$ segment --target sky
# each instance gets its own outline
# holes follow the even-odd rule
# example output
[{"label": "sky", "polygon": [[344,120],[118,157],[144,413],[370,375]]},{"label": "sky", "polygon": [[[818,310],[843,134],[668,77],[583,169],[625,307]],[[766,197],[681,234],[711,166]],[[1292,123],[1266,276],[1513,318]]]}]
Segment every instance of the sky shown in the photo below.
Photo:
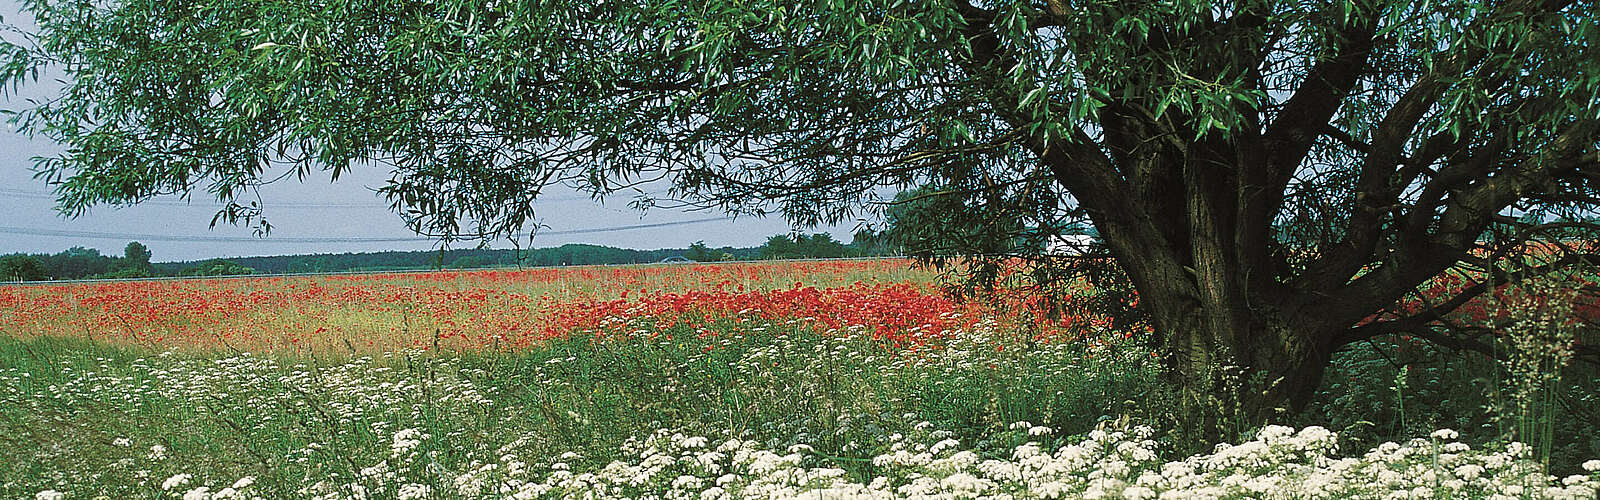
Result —
[{"label": "sky", "polygon": [[[51,187],[33,177],[33,158],[60,154],[62,147],[41,136],[31,138],[7,125],[0,125],[0,253],[55,253],[77,245],[100,250],[103,254],[120,255],[127,242],[138,240],[151,249],[154,261],[184,261],[223,257],[400,250],[428,250],[440,247],[437,241],[413,235],[374,191],[388,179],[389,172],[379,167],[358,168],[335,182],[310,176],[303,184],[291,180],[265,186],[259,191],[272,232],[264,238],[254,237],[251,229],[220,224],[212,228],[211,221],[221,204],[199,191],[187,202],[175,197],[162,197],[130,207],[100,206],[77,218],[66,218],[55,211]],[[551,247],[574,242],[643,249],[684,247],[701,239],[711,246],[758,246],[769,236],[794,230],[780,217],[732,219],[717,212],[657,209],[642,213],[627,206],[630,198],[623,196],[597,203],[574,191],[543,193],[535,205],[544,234],[535,237],[530,247]],[[52,95],[59,90],[60,74],[46,76],[0,104],[4,110],[27,107],[26,99]],[[859,222],[846,222],[840,225],[806,228],[805,232],[831,232],[837,239],[848,242]],[[0,7],[3,23],[29,30],[32,22],[18,12],[14,2]],[[694,223],[594,232],[586,230],[681,222]],[[453,248],[472,248],[476,244],[457,242]],[[509,242],[495,242],[492,248],[511,248]]]}]

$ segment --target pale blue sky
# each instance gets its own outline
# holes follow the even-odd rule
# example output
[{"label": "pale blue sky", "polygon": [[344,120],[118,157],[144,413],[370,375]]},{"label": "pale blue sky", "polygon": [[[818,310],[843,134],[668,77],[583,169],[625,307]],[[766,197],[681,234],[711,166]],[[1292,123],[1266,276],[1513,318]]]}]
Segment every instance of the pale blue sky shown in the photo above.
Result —
[{"label": "pale blue sky", "polygon": [[[409,242],[308,243],[291,238],[413,238],[398,216],[385,209],[382,200],[371,191],[388,178],[388,172],[376,167],[353,172],[332,184],[325,177],[301,183],[285,182],[264,187],[261,194],[274,230],[266,239],[250,239],[250,229],[228,226],[208,227],[218,205],[202,192],[188,205],[173,197],[131,207],[98,207],[82,217],[68,220],[55,212],[49,186],[32,178],[32,157],[59,154],[60,148],[43,137],[31,139],[7,127],[0,127],[0,252],[54,253],[72,246],[96,247],[105,253],[118,254],[130,239],[6,233],[4,228],[21,228],[34,232],[83,232],[136,235],[200,236],[214,241],[161,241],[140,239],[150,248],[156,261],[192,260],[216,257],[395,250],[436,249],[436,242],[421,238]],[[792,230],[782,218],[744,219],[598,233],[538,236],[531,245],[537,248],[571,243],[587,243],[632,248],[684,247],[699,239],[713,246],[756,246],[768,236]],[[597,204],[574,192],[557,192],[544,195],[535,208],[550,232],[717,218],[720,213],[677,210],[653,210],[645,214],[628,208],[624,197]],[[10,110],[25,106],[24,98],[46,96],[58,87],[42,81],[0,106]],[[28,28],[30,22],[18,13],[16,4],[7,2],[0,10],[4,23]],[[807,230],[832,232],[839,240],[848,241],[856,226],[849,223]],[[499,243],[496,248],[509,248],[509,244]]]}]

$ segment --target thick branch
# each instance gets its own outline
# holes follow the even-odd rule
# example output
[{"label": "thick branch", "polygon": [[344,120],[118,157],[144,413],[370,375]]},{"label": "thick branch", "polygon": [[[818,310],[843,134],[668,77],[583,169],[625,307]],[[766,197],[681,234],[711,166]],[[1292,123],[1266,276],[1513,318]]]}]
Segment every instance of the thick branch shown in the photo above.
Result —
[{"label": "thick branch", "polygon": [[1140,292],[1154,297],[1148,302],[1152,307],[1176,310],[1191,303],[1197,295],[1193,277],[1186,272],[1151,214],[1138,203],[1131,203],[1126,194],[1129,188],[1127,182],[1117,175],[1111,161],[1088,135],[1078,130],[1072,140],[1057,140],[1047,145],[1029,140],[1029,147],[1044,160],[1057,181],[1071,193],[1087,213]]},{"label": "thick branch", "polygon": [[1340,32],[1341,46],[1337,47],[1334,56],[1319,63],[1310,70],[1298,91],[1286,101],[1272,123],[1267,126],[1260,142],[1265,152],[1265,158],[1242,163],[1238,186],[1237,245],[1246,260],[1259,261],[1265,258],[1273,220],[1281,209],[1289,182],[1296,168],[1304,162],[1317,138],[1325,132],[1346,98],[1368,68],[1368,60],[1373,51],[1376,21],[1372,19],[1360,19],[1345,26]]},{"label": "thick branch", "polygon": [[1545,153],[1503,169],[1492,177],[1481,178],[1448,199],[1433,232],[1404,235],[1399,246],[1386,258],[1381,266],[1337,289],[1325,302],[1334,321],[1349,324],[1396,301],[1407,291],[1461,261],[1484,230],[1498,213],[1530,192],[1536,191],[1570,163],[1561,161],[1578,157],[1596,132],[1594,124],[1576,123],[1569,126],[1546,147]]}]

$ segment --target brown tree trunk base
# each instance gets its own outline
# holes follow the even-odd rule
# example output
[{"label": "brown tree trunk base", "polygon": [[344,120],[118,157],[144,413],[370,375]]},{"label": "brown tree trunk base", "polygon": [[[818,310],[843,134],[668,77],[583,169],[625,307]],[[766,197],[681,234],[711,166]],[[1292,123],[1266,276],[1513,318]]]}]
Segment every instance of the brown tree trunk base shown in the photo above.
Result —
[{"label": "brown tree trunk base", "polygon": [[1314,342],[1310,335],[1285,328],[1262,328],[1245,331],[1217,332],[1197,327],[1168,336],[1168,378],[1182,401],[1177,409],[1180,429],[1198,434],[1190,437],[1213,443],[1230,440],[1265,425],[1286,423],[1308,406],[1322,382],[1330,353],[1328,347]]}]

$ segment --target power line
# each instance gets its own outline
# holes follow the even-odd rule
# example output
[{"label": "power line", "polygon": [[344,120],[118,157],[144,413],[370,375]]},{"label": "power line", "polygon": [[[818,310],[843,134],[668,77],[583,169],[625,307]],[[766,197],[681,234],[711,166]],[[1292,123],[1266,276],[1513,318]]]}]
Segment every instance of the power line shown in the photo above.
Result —
[{"label": "power line", "polygon": [[[199,235],[192,236],[124,233],[27,228],[0,226],[0,233],[35,236],[49,236],[96,239],[183,242],[239,242],[262,243],[385,243],[408,242],[429,242],[433,239],[418,237],[268,237],[264,238]],[[536,232],[536,235],[571,235],[613,232],[715,222],[729,220],[721,217],[678,221],[568,230]]]},{"label": "power line", "polygon": [[729,219],[721,217],[715,217],[680,221],[641,224],[600,228],[554,231],[544,231],[536,232],[535,235],[564,235],[587,234],[623,231],[630,230],[653,228],[675,226],[721,221],[730,221]]},{"label": "power line", "polygon": [[126,233],[110,233],[104,232],[24,228],[0,226],[0,233],[37,236],[51,236],[96,239],[129,240],[180,242],[242,242],[265,243],[304,243],[411,242],[426,241],[416,238],[353,237],[333,238],[292,237],[270,238],[240,237],[200,235],[187,236]]}]

